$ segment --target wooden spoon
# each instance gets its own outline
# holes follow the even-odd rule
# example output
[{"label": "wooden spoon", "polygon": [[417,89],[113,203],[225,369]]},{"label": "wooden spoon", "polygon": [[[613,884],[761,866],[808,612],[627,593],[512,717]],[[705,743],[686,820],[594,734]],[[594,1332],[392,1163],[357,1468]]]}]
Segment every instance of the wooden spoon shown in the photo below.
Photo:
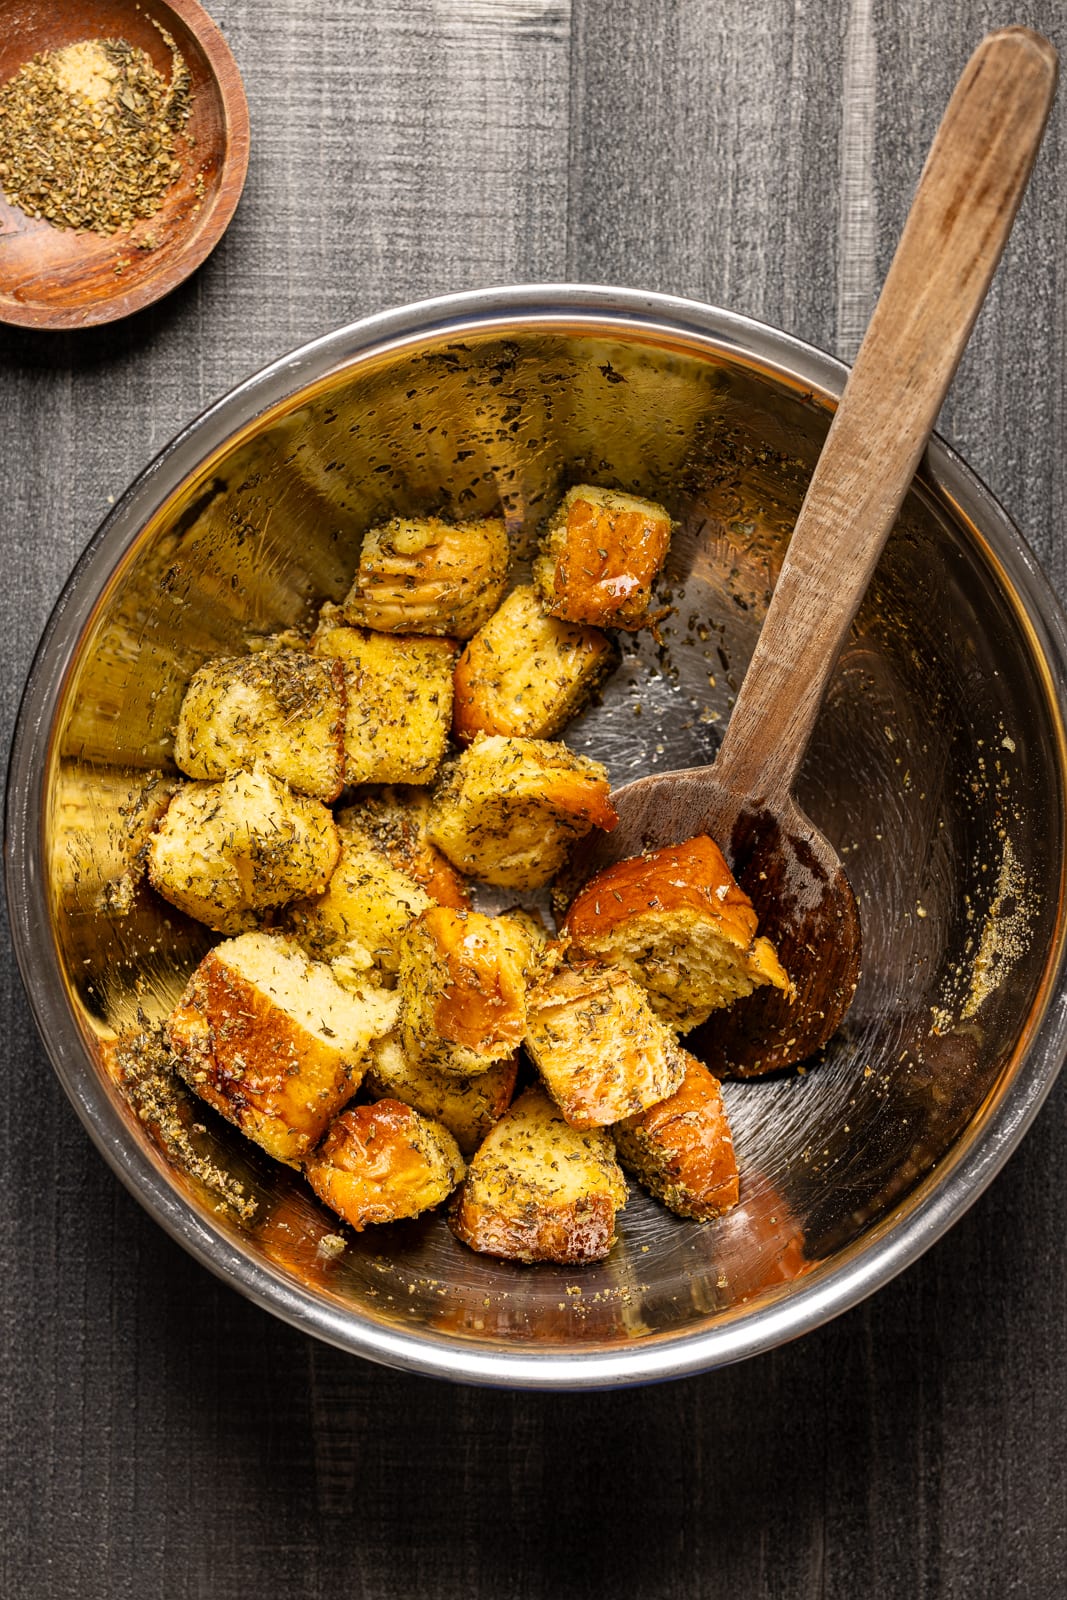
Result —
[{"label": "wooden spoon", "polygon": [[706,832],[719,843],[795,985],[794,1001],[766,988],[713,1017],[689,1042],[713,1069],[738,1075],[763,1073],[807,1058],[837,1030],[854,993],[860,969],[860,924],[855,898],[834,848],[798,808],[791,794],[832,670],[919,461],[1006,242],[1039,145],[1057,83],[1057,54],[1047,39],[1015,26],[988,35],[975,50],[950,101],[921,177],[892,265],[806,494],[759,639],[714,766],[646,777],[625,786],[613,797],[621,819],[616,830],[592,843],[576,867],[581,880],[608,864]]}]

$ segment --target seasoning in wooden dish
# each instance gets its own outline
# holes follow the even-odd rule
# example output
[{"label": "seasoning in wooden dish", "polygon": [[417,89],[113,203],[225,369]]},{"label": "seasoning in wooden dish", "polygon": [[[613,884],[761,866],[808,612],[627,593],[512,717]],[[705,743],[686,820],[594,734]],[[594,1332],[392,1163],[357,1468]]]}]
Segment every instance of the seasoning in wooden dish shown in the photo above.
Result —
[{"label": "seasoning in wooden dish", "polygon": [[146,51],[122,39],[89,39],[36,55],[0,87],[0,186],[10,204],[59,228],[88,230],[104,234],[130,230],[137,223],[154,215],[183,169],[177,147],[190,113],[190,74],[172,36],[158,28],[173,57],[169,82],[156,68]]}]

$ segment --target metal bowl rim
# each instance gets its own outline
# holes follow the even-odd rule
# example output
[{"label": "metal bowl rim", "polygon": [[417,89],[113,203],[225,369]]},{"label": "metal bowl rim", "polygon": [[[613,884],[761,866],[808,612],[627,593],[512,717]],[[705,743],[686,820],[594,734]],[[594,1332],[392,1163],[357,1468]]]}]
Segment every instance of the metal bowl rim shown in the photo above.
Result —
[{"label": "metal bowl rim", "polygon": [[[665,1381],[763,1353],[824,1323],[872,1294],[932,1246],[979,1196],[1021,1141],[1054,1082],[1067,1049],[1067,993],[1062,922],[1024,1070],[1018,1070],[990,1114],[980,1139],[921,1183],[878,1228],[879,1237],[774,1299],[705,1332],[659,1335],[647,1344],[578,1353],[491,1348],[426,1332],[399,1333],[329,1304],[268,1267],[200,1215],[135,1141],[97,1073],[62,983],[39,866],[47,747],[63,683],[98,595],[155,510],[214,452],[276,405],[294,401],[301,390],[390,345],[536,323],[581,323],[584,332],[642,329],[756,360],[834,401],[841,392],[849,369],[830,355],[771,326],[703,303],[649,292],[581,284],[533,284],[440,296],[367,317],[307,343],[246,379],[184,427],[133,482],[98,528],[71,573],[44,630],[23,692],[10,754],[5,805],[4,870],[13,945],[32,1013],[57,1077],[94,1143],[127,1188],[164,1229],[209,1270],[288,1323],[343,1349],[396,1368],[463,1382],[529,1389],[589,1389]],[[987,542],[1004,573],[1050,677],[1049,711],[1062,725],[1067,704],[1067,618],[1022,536],[988,489],[945,441],[935,435],[924,459],[923,476],[956,504]]]}]

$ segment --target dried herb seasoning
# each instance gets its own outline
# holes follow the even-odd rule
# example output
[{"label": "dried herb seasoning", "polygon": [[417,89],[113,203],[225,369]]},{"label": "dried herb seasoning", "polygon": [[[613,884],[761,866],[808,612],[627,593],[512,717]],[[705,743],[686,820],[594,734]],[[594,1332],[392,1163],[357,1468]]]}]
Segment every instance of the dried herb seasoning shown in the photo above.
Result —
[{"label": "dried herb seasoning", "polygon": [[36,55],[0,87],[0,185],[8,201],[32,217],[47,219],[53,226],[114,234],[154,215],[183,168],[177,147],[190,113],[190,75],[171,35],[159,28],[173,58],[169,81],[157,70],[147,52],[123,39],[88,40]]}]

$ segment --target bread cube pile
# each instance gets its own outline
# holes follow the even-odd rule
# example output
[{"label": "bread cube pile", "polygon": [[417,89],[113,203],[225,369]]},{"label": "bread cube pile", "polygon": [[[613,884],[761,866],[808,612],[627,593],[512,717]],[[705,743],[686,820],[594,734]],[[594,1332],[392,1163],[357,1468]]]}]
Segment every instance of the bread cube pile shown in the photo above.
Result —
[{"label": "bread cube pile", "polygon": [[479,883],[523,894],[550,886],[578,838],[616,823],[605,767],[568,749],[558,737],[610,675],[620,656],[610,631],[654,625],[653,584],[668,550],[672,522],[663,507],[616,490],[576,485],[550,517],[531,583],[508,584],[509,546],[502,519],[397,518],[366,533],[350,592],[341,604],[324,603],[306,634],[291,630],[251,654],[205,661],[189,683],[174,736],[178,782],[147,846],[147,879],[156,892],[222,937],[196,969],[166,1025],[176,1069],[193,1091],[275,1159],[301,1171],[319,1199],[355,1230],[414,1217],[449,1200],[454,1235],[475,1250],[522,1261],[598,1261],[610,1251],[627,1194],[623,1166],[678,1215],[705,1220],[737,1203],[738,1173],[719,1084],[678,1040],[716,1009],[768,982],[788,991],[789,981],[713,841],[701,839],[609,868],[579,892],[555,938],[528,910],[486,915],[471,900]]}]

